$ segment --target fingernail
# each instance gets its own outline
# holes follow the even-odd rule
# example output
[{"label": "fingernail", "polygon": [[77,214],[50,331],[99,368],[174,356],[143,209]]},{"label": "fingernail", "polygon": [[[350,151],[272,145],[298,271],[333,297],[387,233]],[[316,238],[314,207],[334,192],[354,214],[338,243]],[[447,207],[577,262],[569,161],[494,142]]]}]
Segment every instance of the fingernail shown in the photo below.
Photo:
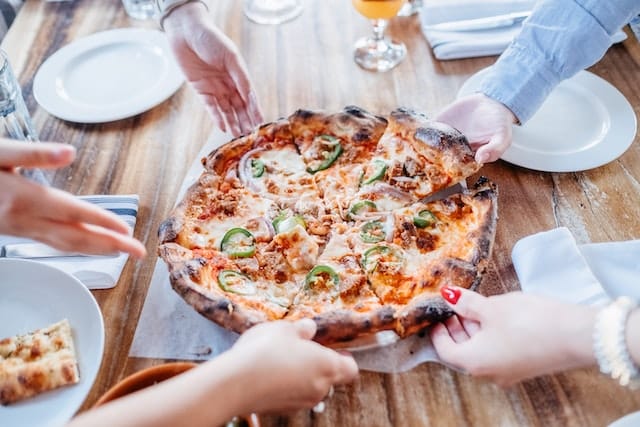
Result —
[{"label": "fingernail", "polygon": [[461,295],[461,291],[459,289],[450,287],[448,286],[444,286],[440,291],[443,298],[447,301],[452,304],[456,304],[458,301]]}]

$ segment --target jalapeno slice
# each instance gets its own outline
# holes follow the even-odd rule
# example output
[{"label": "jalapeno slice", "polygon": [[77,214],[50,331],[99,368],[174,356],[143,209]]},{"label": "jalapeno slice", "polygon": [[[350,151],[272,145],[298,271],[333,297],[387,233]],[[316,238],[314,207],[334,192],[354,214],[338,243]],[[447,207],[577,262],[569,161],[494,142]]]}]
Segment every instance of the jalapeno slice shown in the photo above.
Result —
[{"label": "jalapeno slice", "polygon": [[437,221],[436,217],[431,211],[427,210],[421,210],[413,219],[414,225],[419,228],[425,228],[434,225]]},{"label": "jalapeno slice", "polygon": [[362,185],[370,184],[374,182],[383,178],[385,174],[387,169],[387,165],[384,161],[380,160],[374,160],[371,167],[372,171],[369,177],[363,177]]},{"label": "jalapeno slice", "polygon": [[330,135],[323,134],[316,137],[313,143],[314,145],[319,147],[320,151],[320,158],[312,161],[307,168],[307,172],[312,174],[328,168],[333,164],[342,153],[343,149],[339,139]]},{"label": "jalapeno slice", "polygon": [[220,250],[231,257],[240,258],[244,258],[253,256],[256,250],[255,243],[255,238],[252,233],[245,229],[240,227],[236,228],[232,228],[226,232],[221,241]]},{"label": "jalapeno slice", "polygon": [[366,273],[371,273],[375,271],[380,263],[399,263],[403,261],[403,255],[397,250],[387,246],[379,245],[371,248],[364,252],[361,263]]},{"label": "jalapeno slice", "polygon": [[339,283],[339,277],[333,268],[325,265],[316,265],[307,275],[305,279],[305,289],[310,289],[318,285],[323,282],[328,285],[332,282],[335,287],[338,287]]},{"label": "jalapeno slice", "polygon": [[251,159],[251,164],[250,162],[252,176],[255,178],[259,178],[260,177],[264,174],[265,170],[265,165],[263,161],[259,159]]},{"label": "jalapeno slice", "polygon": [[221,289],[225,291],[242,295],[250,295],[255,294],[256,290],[255,285],[248,276],[238,271],[232,270],[223,270],[218,273],[218,283]]},{"label": "jalapeno slice", "polygon": [[384,228],[384,224],[378,220],[374,220],[366,223],[361,227],[360,236],[362,240],[366,243],[377,243],[385,239],[386,234]]},{"label": "jalapeno slice", "polygon": [[282,233],[293,229],[297,225],[301,225],[305,230],[307,226],[304,218],[300,215],[296,214],[288,218],[286,212],[281,212],[272,222],[273,227],[276,233]]},{"label": "jalapeno slice", "polygon": [[373,212],[377,211],[377,206],[373,201],[369,200],[362,200],[353,204],[349,212],[348,216],[351,217],[358,215],[364,212]]}]

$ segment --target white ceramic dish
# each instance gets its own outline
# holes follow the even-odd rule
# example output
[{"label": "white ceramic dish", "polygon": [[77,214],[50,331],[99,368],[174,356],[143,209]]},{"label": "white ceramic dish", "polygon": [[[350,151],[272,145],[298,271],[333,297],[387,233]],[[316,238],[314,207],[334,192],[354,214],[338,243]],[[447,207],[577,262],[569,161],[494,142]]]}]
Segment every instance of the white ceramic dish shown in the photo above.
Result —
[{"label": "white ceramic dish", "polygon": [[611,423],[608,427],[636,427],[640,426],[640,410],[629,414]]},{"label": "white ceramic dish", "polygon": [[25,426],[62,426],[71,418],[83,402],[92,386],[101,363],[104,345],[104,326],[100,309],[92,295],[83,284],[72,276],[57,269],[37,262],[17,259],[0,259],[0,338],[9,337],[38,329],[67,318],[71,326],[79,365],[80,380],[78,384],[57,389],[9,406],[0,406],[0,425],[16,427]]},{"label": "white ceramic dish", "polygon": [[[536,170],[552,172],[568,172],[586,170],[606,164],[623,154],[633,141],[636,133],[636,117],[631,106],[624,96],[611,84],[590,72],[582,71],[557,86],[533,117],[522,126],[514,126],[513,143],[501,158],[513,164]],[[469,78],[460,89],[458,98],[476,91],[488,69],[483,69]]]},{"label": "white ceramic dish", "polygon": [[72,42],[54,53],[42,64],[35,75],[33,87],[34,95],[38,103],[51,114],[65,120],[82,123],[98,123],[118,120],[141,113],[163,102],[178,89],[184,80],[182,73],[172,56],[171,50],[164,34],[159,31],[133,28],[123,28],[96,33]]}]

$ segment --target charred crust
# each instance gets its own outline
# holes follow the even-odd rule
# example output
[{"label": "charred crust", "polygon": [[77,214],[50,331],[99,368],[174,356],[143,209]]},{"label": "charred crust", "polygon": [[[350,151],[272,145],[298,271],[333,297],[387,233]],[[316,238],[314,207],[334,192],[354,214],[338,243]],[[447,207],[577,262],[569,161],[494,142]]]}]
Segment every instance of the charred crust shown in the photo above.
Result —
[{"label": "charred crust", "polygon": [[163,243],[172,242],[176,240],[180,231],[181,227],[180,221],[175,217],[171,217],[161,223],[159,227],[158,232],[159,243]]},{"label": "charred crust", "polygon": [[395,322],[395,310],[389,306],[385,306],[371,312],[365,313],[361,313],[345,310],[339,310],[314,316],[313,319],[317,325],[317,331],[313,340],[322,344],[338,343],[352,340],[361,336],[371,334],[379,331],[393,329]]}]

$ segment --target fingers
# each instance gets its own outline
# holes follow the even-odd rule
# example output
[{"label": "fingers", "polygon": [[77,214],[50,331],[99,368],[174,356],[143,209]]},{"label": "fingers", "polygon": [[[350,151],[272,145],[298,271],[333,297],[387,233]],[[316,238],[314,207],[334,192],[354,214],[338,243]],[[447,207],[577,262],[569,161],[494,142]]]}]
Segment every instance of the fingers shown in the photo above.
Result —
[{"label": "fingers", "polygon": [[477,293],[460,287],[452,286],[444,286],[441,290],[441,294],[448,304],[454,311],[459,316],[480,322],[481,324],[484,317],[484,303],[486,302],[487,298]]},{"label": "fingers", "polygon": [[307,340],[311,340],[314,336],[316,332],[317,326],[315,322],[311,319],[306,318],[295,322],[294,324],[297,333],[300,338]]},{"label": "fingers", "polygon": [[450,335],[454,342],[459,343],[469,340],[469,335],[458,317],[454,315],[445,321],[445,325]]},{"label": "fingers", "polygon": [[71,163],[75,157],[75,148],[69,145],[58,143],[28,143],[1,138],[0,141],[0,168],[24,167],[27,168],[48,168],[53,169],[65,166]]},{"label": "fingers", "polygon": [[357,364],[351,355],[336,353],[337,358],[337,366],[336,373],[333,379],[333,384],[343,384],[352,382],[358,375],[359,371]]},{"label": "fingers", "polygon": [[479,147],[476,152],[475,159],[477,163],[483,163],[492,162],[498,160],[503,153],[509,148],[511,141],[511,128],[510,126],[501,131],[493,135],[490,141],[486,144]]},{"label": "fingers", "polygon": [[459,344],[453,339],[444,323],[439,323],[430,328],[430,337],[433,345],[438,355],[442,360],[457,366],[461,366],[460,361],[463,360],[461,353],[461,348],[462,344]]},{"label": "fingers", "polygon": [[84,224],[59,222],[44,219],[34,224],[29,236],[58,249],[65,251],[97,255],[108,255],[123,252],[127,253],[139,259],[143,258],[146,254],[146,249],[140,242],[132,237],[114,232],[109,230]]}]

